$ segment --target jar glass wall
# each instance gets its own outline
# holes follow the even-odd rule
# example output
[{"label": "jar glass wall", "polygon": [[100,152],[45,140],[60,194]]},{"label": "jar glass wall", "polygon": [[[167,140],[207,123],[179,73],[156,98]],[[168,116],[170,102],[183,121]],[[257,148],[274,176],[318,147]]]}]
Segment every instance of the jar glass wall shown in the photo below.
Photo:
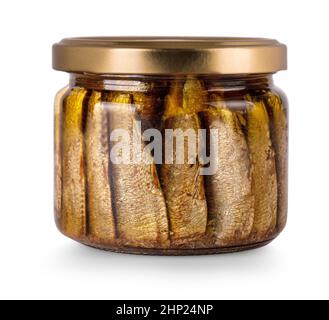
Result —
[{"label": "jar glass wall", "polygon": [[167,76],[135,75],[128,76],[72,73],[69,86],[58,93],[55,104],[55,214],[57,226],[66,236],[88,245],[113,251],[153,254],[198,254],[236,251],[261,246],[274,239],[285,227],[287,215],[288,120],[287,101],[283,93],[273,85],[272,74]]}]

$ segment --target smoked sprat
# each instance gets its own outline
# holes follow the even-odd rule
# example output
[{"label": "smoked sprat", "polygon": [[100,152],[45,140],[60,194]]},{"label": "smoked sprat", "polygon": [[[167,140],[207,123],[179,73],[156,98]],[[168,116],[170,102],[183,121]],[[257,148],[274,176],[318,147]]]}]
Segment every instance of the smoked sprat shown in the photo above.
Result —
[{"label": "smoked sprat", "polygon": [[[278,94],[269,90],[259,93],[243,91],[237,94],[220,89],[213,93],[213,82],[194,77],[171,79],[163,84],[161,90],[154,90],[155,85],[132,85],[125,91],[87,89],[76,86],[61,93],[62,106],[56,102],[55,152],[56,156],[56,208],[58,225],[65,234],[86,243],[110,249],[131,248],[147,248],[155,250],[186,250],[196,248],[230,248],[268,241],[276,236],[282,229],[286,221],[287,199],[287,114]],[[119,159],[123,150],[113,148],[117,142],[110,139],[115,129],[123,129],[127,134],[129,151],[135,148],[134,139],[141,139],[144,132],[153,128],[161,131],[164,139],[166,130],[192,130],[196,138],[196,150],[203,148],[209,151],[210,139],[202,140],[200,136],[201,129],[206,130],[208,138],[210,130],[215,130],[217,137],[216,172],[210,175],[201,175],[202,164],[196,153],[192,163],[186,161],[190,158],[188,136],[184,136],[183,153],[184,163],[176,163],[177,144],[173,144],[173,163],[167,163],[163,152],[163,163],[156,163],[152,153],[145,153],[148,158],[146,163],[113,163],[111,157],[117,150]],[[140,145],[141,151],[146,147],[146,141]],[[167,143],[163,139],[162,148]]]}]

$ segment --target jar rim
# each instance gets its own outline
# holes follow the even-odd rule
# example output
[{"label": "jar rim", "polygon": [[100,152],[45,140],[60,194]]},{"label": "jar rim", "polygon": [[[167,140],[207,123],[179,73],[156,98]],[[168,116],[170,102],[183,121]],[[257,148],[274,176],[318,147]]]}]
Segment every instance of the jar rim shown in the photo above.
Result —
[{"label": "jar rim", "polygon": [[84,37],[82,38],[66,38],[53,45],[53,69],[69,72],[83,72],[99,74],[209,74],[241,74],[272,73],[287,69],[287,46],[273,39],[259,38],[213,37]]}]

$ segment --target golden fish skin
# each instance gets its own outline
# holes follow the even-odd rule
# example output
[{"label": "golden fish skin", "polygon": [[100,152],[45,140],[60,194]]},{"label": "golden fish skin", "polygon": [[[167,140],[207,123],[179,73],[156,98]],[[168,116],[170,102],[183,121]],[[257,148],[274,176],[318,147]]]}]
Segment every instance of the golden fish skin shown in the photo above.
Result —
[{"label": "golden fish skin", "polygon": [[278,182],[278,219],[277,223],[278,231],[282,231],[286,225],[287,219],[288,197],[288,117],[284,106],[279,95],[278,95],[270,91],[267,95],[266,104],[268,112],[270,116],[271,130],[271,136],[276,155],[275,157],[276,161],[277,176]]},{"label": "golden fish skin", "polygon": [[161,130],[161,119],[163,111],[163,102],[162,104],[163,99],[161,95],[156,92],[150,92],[146,93],[142,92],[132,92],[131,95],[133,104],[136,109],[136,120],[141,121],[141,130],[143,134],[146,129],[156,129]]},{"label": "golden fish skin", "polygon": [[268,237],[272,235],[275,230],[277,221],[277,181],[275,161],[275,156],[270,137],[269,118],[266,108],[263,101],[254,99],[250,104],[253,104],[247,109],[248,129],[248,143],[253,167],[252,182],[252,187],[255,197],[255,211],[253,228],[252,233],[252,239],[259,241],[264,241]]},{"label": "golden fish skin", "polygon": [[192,77],[188,77],[184,85],[183,92],[183,110],[188,113],[197,113],[201,111],[205,108],[205,104],[207,97],[207,93],[204,88],[201,81],[197,80]]},{"label": "golden fish skin", "polygon": [[[127,245],[146,247],[152,246],[167,247],[169,234],[166,206],[155,168],[155,164],[150,161],[150,164],[143,163],[125,164],[119,164],[111,163],[112,173],[111,185],[113,186],[113,194],[115,201],[115,212],[117,224],[118,236]],[[109,123],[110,131],[117,129],[124,129],[129,134],[130,142],[130,149],[135,148],[132,137],[135,130],[135,112],[132,106],[132,99],[131,94],[111,92],[107,100],[110,104],[108,106]]]},{"label": "golden fish skin", "polygon": [[[253,225],[255,200],[252,191],[251,166],[249,151],[246,139],[242,130],[238,115],[235,112],[228,109],[223,102],[219,102],[216,108],[211,109],[202,113],[206,128],[210,129],[218,130],[218,141],[219,145],[217,161],[217,172],[213,175],[205,176],[208,207],[209,225],[208,224],[209,231],[216,239],[216,244],[221,246],[238,244],[247,239],[251,233]],[[217,101],[219,97],[214,97]]]},{"label": "golden fish skin", "polygon": [[[187,163],[188,150],[187,149],[187,137],[184,137],[184,151],[185,159],[183,164],[162,164],[160,168],[160,180],[166,200],[170,223],[171,239],[176,240],[189,238],[193,238],[204,235],[206,231],[207,221],[207,205],[204,192],[204,180],[200,173],[200,165],[196,158],[194,164]],[[203,107],[202,97],[199,96],[200,100],[192,99],[189,95],[189,90],[192,85],[190,81],[196,82],[196,80],[188,80],[183,88],[181,83],[177,82],[173,83],[170,93],[167,97],[164,116],[164,129],[180,129],[183,131],[190,129],[194,129],[199,145],[199,138],[197,130],[201,128],[199,117],[196,115],[197,109]],[[173,154],[175,160],[177,151],[174,147]]]},{"label": "golden fish skin", "polygon": [[56,95],[54,106],[54,155],[55,173],[54,182],[55,180],[54,197],[55,202],[54,204],[55,212],[55,216],[57,220],[61,218],[62,200],[62,157],[61,146],[62,112],[62,105],[63,99],[65,95],[68,90],[68,86],[59,91]]},{"label": "golden fish skin", "polygon": [[131,92],[132,99],[133,101],[134,107],[136,107],[136,112],[144,118],[152,120],[151,119],[162,111],[161,100],[161,95],[160,97],[157,93],[147,92],[149,93],[139,92]]},{"label": "golden fish skin", "polygon": [[86,96],[87,90],[80,88],[73,88],[70,94],[64,100],[63,119],[62,142],[62,158],[63,188],[62,211],[62,229],[64,233],[73,238],[81,238],[86,235],[86,187],[84,155],[84,143],[82,125],[83,127],[83,103]]},{"label": "golden fish skin", "polygon": [[116,235],[114,218],[112,210],[112,201],[109,180],[109,171],[108,124],[107,113],[102,102],[102,93],[99,91],[93,91],[88,102],[88,109],[85,136],[85,154],[87,179],[88,201],[89,225],[89,235],[101,241],[108,241],[114,239]]}]

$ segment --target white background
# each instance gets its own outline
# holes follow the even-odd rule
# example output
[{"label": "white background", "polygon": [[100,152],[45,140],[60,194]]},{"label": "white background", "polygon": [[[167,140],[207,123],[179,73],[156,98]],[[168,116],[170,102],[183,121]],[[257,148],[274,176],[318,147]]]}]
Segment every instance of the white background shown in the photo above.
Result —
[{"label": "white background", "polygon": [[[170,299],[193,299],[329,298],[329,190],[328,186],[329,176],[329,14],[328,1],[265,1],[261,0],[221,1],[200,0],[150,1],[107,1],[96,0],[90,1],[23,1],[11,0],[0,3],[0,258],[0,298],[13,298]],[[289,46],[289,70],[275,75],[276,82],[287,94],[290,101],[290,202],[288,227],[276,241],[262,249],[236,254],[199,257],[150,257],[123,255],[103,252],[85,247],[65,238],[56,230],[53,219],[53,99],[56,92],[68,82],[67,74],[51,70],[51,45],[66,36],[141,35],[254,36],[275,38]]]}]

